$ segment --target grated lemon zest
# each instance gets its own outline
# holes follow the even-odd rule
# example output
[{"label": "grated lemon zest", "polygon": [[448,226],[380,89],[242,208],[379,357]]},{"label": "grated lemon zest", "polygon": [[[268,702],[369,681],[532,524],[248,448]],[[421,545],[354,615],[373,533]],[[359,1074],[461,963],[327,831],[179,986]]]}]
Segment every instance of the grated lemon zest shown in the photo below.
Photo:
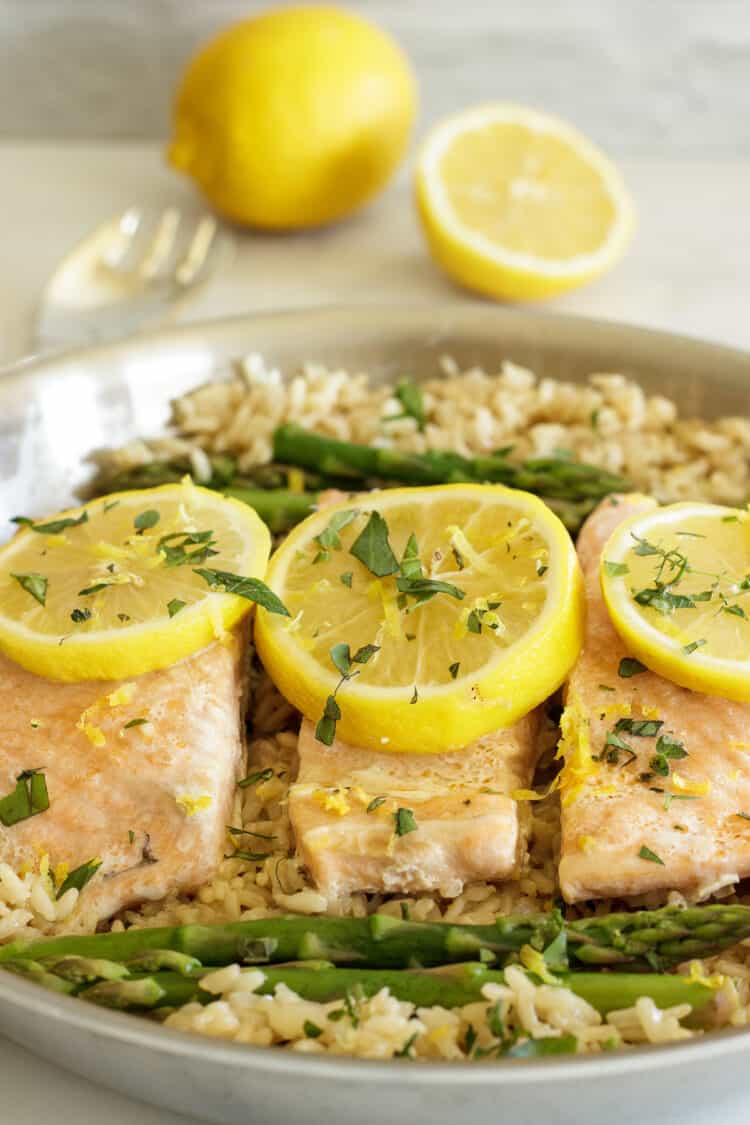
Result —
[{"label": "grated lemon zest", "polygon": [[575,801],[582,792],[590,778],[598,772],[591,751],[589,723],[587,712],[578,698],[573,698],[566,707],[560,720],[561,736],[556,756],[563,759],[564,763],[559,775],[559,782],[562,804],[568,805]]},{"label": "grated lemon zest", "polygon": [[479,573],[489,574],[496,572],[496,566],[491,562],[482,558],[480,554],[472,545],[461,528],[456,525],[450,525],[446,529],[450,537],[450,545],[456,549],[462,557],[470,563],[471,569]]},{"label": "grated lemon zest", "polygon": [[298,468],[292,468],[288,470],[287,483],[289,491],[296,494],[302,494],[305,490],[305,476],[303,471]]},{"label": "grated lemon zest", "polygon": [[117,689],[106,696],[106,702],[109,707],[117,707],[129,703],[132,699],[135,693],[136,687],[135,683],[130,682],[122,685]]},{"label": "grated lemon zest", "polygon": [[345,795],[339,791],[330,791],[323,789],[316,789],[312,795],[314,800],[321,805],[325,811],[333,813],[339,816],[345,816],[351,811],[351,807]]},{"label": "grated lemon zest", "polygon": [[67,877],[70,869],[68,863],[61,861],[54,868],[53,875],[56,886],[60,887]]},{"label": "grated lemon zest", "polygon": [[195,797],[188,794],[182,794],[175,798],[177,804],[184,808],[187,816],[193,816],[211,806],[213,798],[207,794]]},{"label": "grated lemon zest", "polygon": [[687,793],[698,796],[705,796],[710,792],[711,784],[709,780],[699,781],[695,781],[682,775],[678,771],[673,771],[671,777],[672,783],[677,790],[681,793]]}]

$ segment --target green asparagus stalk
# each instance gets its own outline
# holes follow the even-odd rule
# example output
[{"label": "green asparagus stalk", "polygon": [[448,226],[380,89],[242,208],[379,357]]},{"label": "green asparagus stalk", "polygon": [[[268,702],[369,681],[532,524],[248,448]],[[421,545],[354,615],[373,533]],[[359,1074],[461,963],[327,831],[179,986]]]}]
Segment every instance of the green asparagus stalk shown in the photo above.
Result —
[{"label": "green asparagus stalk", "polygon": [[272,490],[256,489],[230,486],[223,489],[224,494],[234,498],[252,507],[266,524],[273,535],[285,532],[308,516],[313,511],[318,499],[318,493],[306,491],[298,493],[283,489]]},{"label": "green asparagus stalk", "polygon": [[29,958],[33,960],[77,956],[125,962],[149,950],[174,950],[199,960],[202,964],[217,966],[232,963],[256,964],[323,959],[332,963],[384,968],[439,965],[485,955],[504,963],[510,955],[517,955],[525,944],[542,951],[561,932],[562,920],[557,912],[530,918],[507,918],[490,925],[451,925],[436,923],[411,923],[379,913],[366,918],[284,916],[262,920],[220,924],[135,929],[119,932],[54,937],[30,943],[16,942],[0,948],[0,962]]},{"label": "green asparagus stalk", "polygon": [[352,481],[374,478],[414,485],[430,485],[467,482],[484,482],[499,483],[536,493],[545,500],[554,501],[559,514],[571,523],[578,523],[603,496],[630,488],[626,479],[607,471],[566,457],[533,458],[522,462],[512,462],[505,453],[471,458],[450,452],[434,451],[416,453],[339,441],[304,429],[294,424],[285,424],[274,432],[274,460],[341,478],[349,477]]},{"label": "green asparagus stalk", "polygon": [[616,913],[564,922],[559,912],[527,917],[506,917],[484,925],[409,922],[379,913],[363,918],[285,916],[242,922],[138,929],[90,935],[59,936],[31,942],[18,941],[0,948],[0,963],[21,959],[35,960],[78,956],[126,962],[149,951],[174,950],[212,967],[237,962],[248,965],[323,959],[336,964],[379,969],[443,965],[468,959],[484,959],[500,967],[517,958],[524,944],[541,951],[565,938],[569,965],[597,967],[616,966],[642,970],[663,971],[692,958],[710,957],[750,936],[750,906],[714,904],[685,908],[668,906],[657,910]]},{"label": "green asparagus stalk", "polygon": [[[280,983],[305,999],[324,1003],[344,998],[370,997],[386,987],[396,999],[410,1002],[419,1007],[439,1006],[453,1008],[481,1000],[484,984],[505,982],[504,974],[479,963],[456,964],[438,969],[406,970],[339,968],[328,962],[311,962],[305,965],[263,967],[263,981],[258,990],[261,994],[273,994]],[[560,973],[557,980],[606,1016],[611,1010],[633,1006],[638,997],[649,995],[660,1009],[687,1003],[697,1012],[714,996],[714,989],[707,983],[675,975],[597,972]],[[92,985],[87,968],[78,974],[79,984],[75,991],[81,998],[100,1005],[125,1010],[140,1010],[164,1007],[177,1007],[190,1002],[209,1003],[214,996],[201,986],[200,974],[183,975],[178,972],[158,971],[150,975],[122,979],[126,967],[114,963],[103,969],[102,979]],[[35,962],[11,962],[6,967],[50,987],[56,988],[54,970],[39,970]],[[63,991],[70,989],[69,976],[60,982]]]}]

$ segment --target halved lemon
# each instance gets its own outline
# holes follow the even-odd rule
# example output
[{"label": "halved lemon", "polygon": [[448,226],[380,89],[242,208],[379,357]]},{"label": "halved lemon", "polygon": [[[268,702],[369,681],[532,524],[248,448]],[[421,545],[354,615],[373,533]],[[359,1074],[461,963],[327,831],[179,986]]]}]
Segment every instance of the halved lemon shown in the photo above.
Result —
[{"label": "halved lemon", "polygon": [[114,494],[33,524],[30,520],[0,552],[0,648],[17,663],[40,676],[63,681],[124,678],[168,666],[198,650],[239,621],[251,606],[246,598],[211,589],[208,578],[195,572],[200,569],[225,572],[251,578],[263,576],[270,551],[270,533],[252,508],[188,482]]},{"label": "halved lemon", "polygon": [[613,264],[625,248],[633,229],[633,207],[620,175],[607,158],[573,127],[554,117],[507,102],[477,106],[448,118],[434,128],[422,146],[416,174],[416,197],[422,222],[433,257],[451,277],[468,288],[501,299],[526,300],[546,297],[583,284]]},{"label": "halved lemon", "polygon": [[750,701],[750,514],[746,511],[691,501],[654,509],[631,518],[618,526],[604,547],[601,566],[602,590],[612,621],[633,655],[650,669],[686,688],[741,701]]},{"label": "halved lemon", "polygon": [[582,583],[573,545],[561,521],[536,496],[497,485],[457,485],[380,491],[315,513],[290,533],[271,559],[266,580],[292,615],[286,620],[259,610],[255,631],[258,654],[282,693],[317,725],[320,741],[331,741],[334,732],[350,743],[378,750],[434,753],[461,748],[494,729],[510,725],[548,697],[562,682],[580,650],[583,612]]}]

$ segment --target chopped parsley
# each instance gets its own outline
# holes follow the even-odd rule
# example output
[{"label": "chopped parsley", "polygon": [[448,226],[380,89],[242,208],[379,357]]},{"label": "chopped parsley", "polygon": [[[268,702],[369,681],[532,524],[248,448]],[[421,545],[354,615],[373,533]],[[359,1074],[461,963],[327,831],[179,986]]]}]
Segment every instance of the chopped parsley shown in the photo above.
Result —
[{"label": "chopped parsley", "polygon": [[48,584],[48,579],[44,576],[36,572],[32,572],[24,574],[11,573],[11,577],[17,581],[21,587],[35,599],[41,605],[45,607]]},{"label": "chopped parsley", "polygon": [[122,729],[126,730],[147,724],[150,721],[144,717],[137,717],[132,719],[125,723]]},{"label": "chopped parsley", "polygon": [[418,826],[412,810],[404,807],[399,807],[394,814],[395,834],[400,837],[417,830]]},{"label": "chopped parsley", "polygon": [[59,899],[69,890],[74,888],[80,892],[94,876],[101,866],[102,861],[97,858],[93,858],[80,865],[69,873],[59,888],[57,889],[56,898]]},{"label": "chopped parsley", "polygon": [[47,810],[50,805],[44,772],[37,768],[23,771],[17,776],[15,790],[0,799],[0,821],[6,828]]},{"label": "chopped parsley", "polygon": [[683,652],[687,655],[691,655],[695,651],[707,643],[706,638],[702,638],[683,646]]},{"label": "chopped parsley", "polygon": [[238,782],[238,788],[245,788],[258,783],[264,782],[271,779],[274,775],[274,771],[270,766],[266,768],[254,771]]},{"label": "chopped parsley", "polygon": [[645,665],[641,663],[638,659],[630,657],[623,657],[620,661],[618,669],[618,675],[622,678],[628,678],[648,671]]},{"label": "chopped parsley", "polygon": [[235,859],[253,863],[262,862],[273,854],[270,852],[253,852],[238,849],[234,852],[224,856],[225,859]]},{"label": "chopped parsley", "polygon": [[604,572],[610,577],[623,576],[630,573],[629,568],[627,564],[611,561],[604,561],[603,566]]},{"label": "chopped parsley", "polygon": [[669,760],[681,760],[688,756],[683,744],[668,734],[662,734],[658,739],[656,745],[656,752],[649,764],[651,770],[660,776],[667,777],[671,774]]},{"label": "chopped parsley", "polygon": [[373,812],[383,805],[387,798],[384,796],[380,795],[373,798],[368,805],[366,809],[366,813],[369,814]]},{"label": "chopped parsley", "polygon": [[271,840],[276,839],[276,836],[272,834],[267,834],[253,831],[242,828],[231,826],[227,826],[228,833],[233,836],[240,836],[244,835],[265,840]]},{"label": "chopped parsley", "polygon": [[742,811],[737,811],[734,815],[740,818],[750,821],[750,813]]},{"label": "chopped parsley", "polygon": [[351,571],[349,571],[341,574],[339,577],[340,582],[350,589],[352,586],[352,581],[353,575]]},{"label": "chopped parsley", "polygon": [[413,705],[418,702],[418,690],[416,684],[413,689],[413,693],[411,697],[409,702]]},{"label": "chopped parsley", "polygon": [[129,842],[132,845],[134,841],[135,837],[135,833],[131,828],[128,832],[128,836]]},{"label": "chopped parsley", "polygon": [[82,609],[78,608],[75,608],[70,615],[72,621],[77,624],[90,620],[92,613],[89,608]]},{"label": "chopped parsley", "polygon": [[426,419],[423,394],[421,389],[411,378],[402,378],[395,388],[394,395],[401,405],[402,410],[398,413],[383,417],[382,422],[390,422],[407,418],[412,418],[417,422],[417,427],[420,431],[424,430]]},{"label": "chopped parsley", "polygon": [[621,718],[615,723],[615,730],[618,732],[626,732],[638,737],[655,737],[663,725],[663,721],[659,720],[643,719]]},{"label": "chopped parsley", "polygon": [[449,667],[449,672],[452,679],[454,680],[457,678],[460,668],[460,662],[453,662]]},{"label": "chopped parsley", "polygon": [[233,594],[259,605],[270,613],[286,616],[290,616],[289,611],[278,596],[263,582],[258,578],[240,576],[226,571],[198,568],[194,568],[194,572],[204,579],[211,589]]},{"label": "chopped parsley", "polygon": [[205,562],[209,558],[218,554],[212,529],[201,532],[175,532],[162,536],[157,543],[156,551],[163,556],[166,567],[174,567],[188,564],[193,565]]},{"label": "chopped parsley", "polygon": [[406,1041],[400,1049],[394,1051],[393,1058],[411,1058],[413,1054],[413,1047],[419,1036],[419,1032],[414,1032]]},{"label": "chopped parsley", "polygon": [[178,612],[186,606],[186,602],[176,598],[174,598],[167,603],[167,609],[170,618],[174,617]]},{"label": "chopped parsley", "polygon": [[78,596],[89,596],[95,594],[100,591],[107,588],[113,584],[110,582],[100,582],[84,588],[78,592]]},{"label": "chopped parsley", "polygon": [[314,565],[317,564],[329,561],[331,557],[331,552],[327,550],[319,550],[314,557],[312,561]]},{"label": "chopped parsley", "polygon": [[153,528],[160,521],[160,513],[154,509],[147,509],[137,515],[133,521],[137,534],[142,535],[144,531]]},{"label": "chopped parsley", "polygon": [[384,518],[376,511],[372,511],[365,526],[353,543],[349,553],[356,558],[376,577],[384,577],[399,572],[399,564],[389,542],[388,526]]},{"label": "chopped parsley", "polygon": [[65,530],[72,527],[79,526],[88,522],[88,513],[85,509],[79,517],[65,517],[45,523],[37,524],[30,520],[24,517],[15,517],[12,522],[28,526],[31,530],[41,534],[59,534]]},{"label": "chopped parsley", "polygon": [[327,526],[319,535],[315,537],[315,541],[323,551],[340,550],[342,546],[340,538],[338,533],[351,523],[360,512],[356,509],[347,509],[333,514]]},{"label": "chopped parsley", "polygon": [[638,853],[640,859],[660,865],[665,866],[664,861],[653,851],[645,845],[642,845]]},{"label": "chopped parsley", "polygon": [[747,620],[747,615],[744,609],[739,604],[733,604],[731,605],[726,605],[722,607],[722,612],[734,615]]},{"label": "chopped parsley", "polygon": [[303,1030],[306,1038],[315,1039],[321,1036],[324,1030],[310,1020],[305,1020],[303,1024]]},{"label": "chopped parsley", "polygon": [[341,712],[336,696],[342,685],[359,674],[359,670],[354,668],[354,664],[365,665],[379,650],[379,646],[371,644],[363,645],[352,655],[348,643],[338,643],[331,648],[330,657],[341,677],[332,695],[327,696],[323,714],[316,727],[315,736],[317,740],[328,746],[332,745],[335,738],[337,722],[341,719]]}]

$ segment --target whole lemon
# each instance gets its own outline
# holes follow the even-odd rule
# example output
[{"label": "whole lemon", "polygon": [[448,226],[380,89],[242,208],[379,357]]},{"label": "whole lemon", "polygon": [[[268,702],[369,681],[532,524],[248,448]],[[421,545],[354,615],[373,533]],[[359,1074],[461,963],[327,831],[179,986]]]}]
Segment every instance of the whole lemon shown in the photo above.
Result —
[{"label": "whole lemon", "polygon": [[353,212],[384,185],[404,154],[415,113],[415,82],[405,55],[389,36],[358,16],[333,6],[313,5],[272,10],[228,28],[198,52],[188,65],[177,94],[174,116],[174,138],[167,153],[172,166],[191,175],[212,205],[228,219],[251,226],[272,229],[302,228],[326,223]]}]

